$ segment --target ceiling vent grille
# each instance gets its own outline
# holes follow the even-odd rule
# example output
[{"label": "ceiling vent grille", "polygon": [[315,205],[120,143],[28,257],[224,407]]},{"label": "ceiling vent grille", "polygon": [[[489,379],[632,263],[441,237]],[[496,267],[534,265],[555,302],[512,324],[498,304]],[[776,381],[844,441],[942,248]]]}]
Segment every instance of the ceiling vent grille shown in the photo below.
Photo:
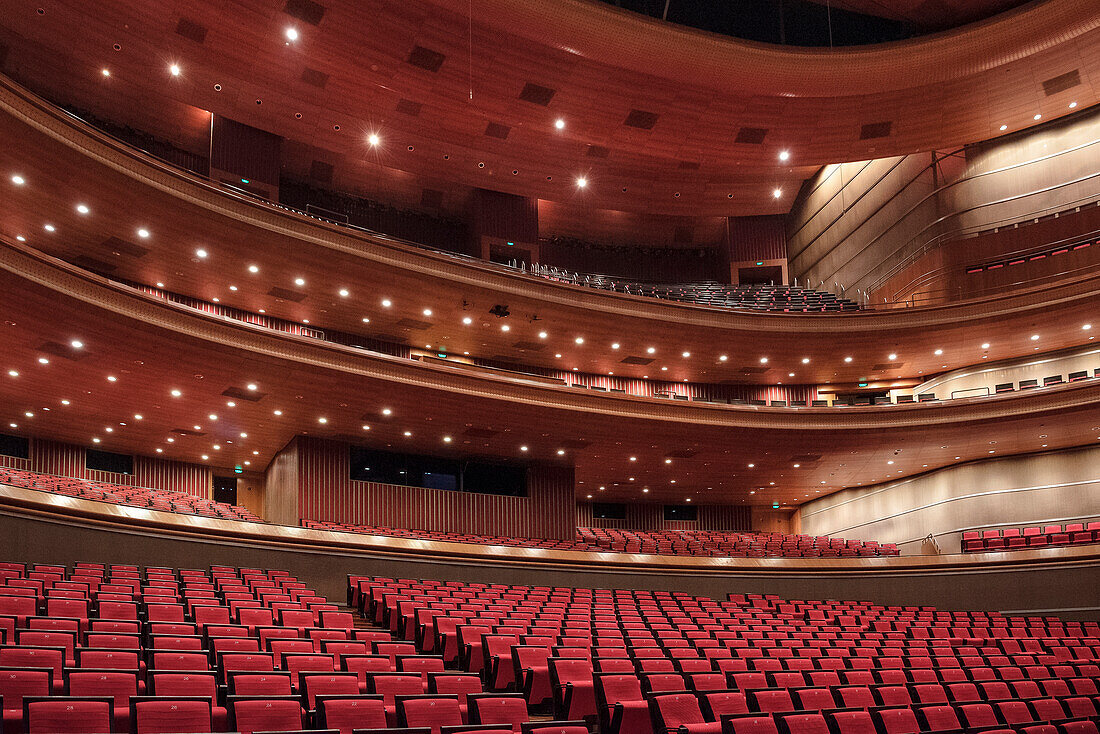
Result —
[{"label": "ceiling vent grille", "polygon": [[186,18],[180,18],[177,24],[176,33],[181,36],[199,44],[203,44],[207,33],[207,28],[196,22]]},{"label": "ceiling vent grille", "polygon": [[892,129],[892,122],[888,121],[871,123],[862,125],[859,140],[866,140],[884,138],[890,136]]},{"label": "ceiling vent grille", "polygon": [[1077,68],[1072,71],[1053,77],[1042,82],[1044,90],[1046,96],[1051,96],[1068,90],[1081,84],[1080,74]]},{"label": "ceiling vent grille", "polygon": [[414,117],[418,116],[422,109],[422,105],[423,104],[406,99],[399,99],[395,108],[396,112],[406,115]]},{"label": "ceiling vent grille", "polygon": [[329,78],[329,75],[321,71],[307,67],[302,70],[301,81],[312,86],[323,89],[326,85]]},{"label": "ceiling vent grille", "polygon": [[748,127],[743,127],[739,129],[734,141],[736,144],[745,144],[758,145],[762,144],[769,130],[764,128]]},{"label": "ceiling vent grille", "polygon": [[299,292],[276,286],[269,290],[268,295],[280,300],[299,303],[306,299],[306,294]]},{"label": "ceiling vent grille", "polygon": [[284,8],[284,12],[293,17],[315,26],[319,25],[325,14],[327,8],[311,0],[287,0],[286,4]]},{"label": "ceiling vent grille", "polygon": [[656,113],[635,109],[630,111],[625,120],[624,125],[638,129],[651,130],[655,125],[660,116]]},{"label": "ceiling vent grille", "polygon": [[433,73],[438,72],[445,60],[445,55],[436,51],[417,45],[412,50],[409,55],[407,60],[409,64]]},{"label": "ceiling vent grille", "polygon": [[520,100],[542,106],[548,106],[550,102],[556,93],[554,89],[549,88],[528,82],[524,86],[519,95]]},{"label": "ceiling vent grille", "polygon": [[484,133],[486,136],[502,140],[506,140],[510,133],[510,128],[511,127],[494,122],[489,122]]}]

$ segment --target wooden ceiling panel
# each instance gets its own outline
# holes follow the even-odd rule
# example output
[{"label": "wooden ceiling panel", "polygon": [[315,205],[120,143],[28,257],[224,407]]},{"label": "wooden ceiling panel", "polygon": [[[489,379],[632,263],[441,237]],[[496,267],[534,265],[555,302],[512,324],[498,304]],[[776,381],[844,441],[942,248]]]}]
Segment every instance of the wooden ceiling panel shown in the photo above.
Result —
[{"label": "wooden ceiling panel", "polygon": [[[549,6],[510,0],[486,0],[474,10],[472,43],[465,0],[411,0],[402,3],[331,1],[317,28],[250,1],[227,7],[212,0],[190,3],[186,20],[209,29],[201,45],[175,33],[181,18],[158,6],[61,0],[40,17],[32,0],[14,0],[0,23],[0,42],[9,47],[8,66],[18,78],[80,106],[199,150],[209,118],[195,112],[205,109],[345,157],[353,189],[383,197],[392,178],[407,179],[406,199],[434,178],[562,202],[573,199],[573,178],[584,172],[591,182],[585,198],[593,207],[685,215],[765,214],[786,211],[793,199],[770,196],[776,184],[793,195],[802,181],[798,169],[777,166],[776,153],[786,147],[801,167],[932,149],[986,139],[1004,123],[1014,130],[1034,124],[1036,109],[1047,119],[1068,113],[1069,94],[1082,107],[1096,103],[1100,10],[1085,0],[1046,0],[975,26],[897,44],[831,51],[750,44],[657,22],[598,4],[567,0]],[[647,184],[673,175],[683,158],[701,162],[696,185],[683,184],[679,199]],[[368,127],[384,139],[376,167],[360,167]],[[1077,69],[1082,83],[1048,98],[1042,83]],[[547,106],[520,101],[519,94],[527,83],[555,90]],[[762,146],[730,145],[742,127],[770,130]],[[859,141],[863,124],[893,120],[890,136]],[[650,112],[658,119],[649,130],[622,125],[631,110]],[[481,134],[493,121],[513,129],[506,141]],[[394,113],[401,98],[423,106],[418,117]],[[717,180],[738,181],[739,195],[731,199],[713,186]],[[611,149],[603,163],[584,157],[589,144]],[[416,46],[430,62],[431,72],[407,62]],[[304,69],[327,81],[323,88],[301,81]],[[299,40],[286,43],[285,27],[298,23]],[[178,79],[165,73],[172,61],[185,70]],[[568,122],[561,132],[552,126],[559,116]]]},{"label": "wooden ceiling panel", "polygon": [[[70,260],[98,250],[108,238],[132,241],[149,251],[144,257],[107,259],[118,279],[153,285],[197,298],[321,328],[446,346],[449,353],[484,357],[511,354],[527,365],[640,378],[662,376],[676,381],[820,384],[848,384],[882,377],[919,379],[984,360],[993,361],[1081,346],[1092,338],[1080,326],[1096,318],[1100,290],[1092,280],[939,308],[867,312],[850,315],[793,315],[754,313],[690,306],[575,287],[510,273],[481,262],[463,260],[360,235],[228,194],[88,135],[81,125],[19,102],[20,114],[35,122],[31,127],[10,114],[19,96],[0,87],[0,134],[9,144],[0,149],[0,172],[19,171],[28,181],[22,188],[0,178],[0,234],[12,242],[18,235],[43,253]],[[619,365],[624,354],[642,354],[652,345],[656,361],[651,367]],[[509,333],[487,311],[499,302],[510,305]],[[563,222],[584,217],[584,200],[579,196],[576,205],[558,211]],[[905,369],[874,371],[888,352],[896,352]],[[613,232],[618,213],[593,213],[594,224]],[[744,376],[738,368],[768,357],[768,370]],[[514,350],[516,342],[543,342],[548,348],[538,354]],[[267,296],[274,287],[306,296],[299,302]],[[428,329],[402,329],[405,319],[428,323]],[[650,185],[649,190],[672,198],[668,185]],[[75,212],[77,202],[91,207],[88,217]],[[478,318],[468,326],[460,321],[468,312]],[[136,236],[142,226],[153,234],[146,240]],[[1026,338],[1035,332],[1042,336],[1037,344]],[[206,260],[195,255],[199,247],[208,252]],[[50,129],[69,145],[43,133]],[[622,343],[621,353],[609,348],[612,342]]]},{"label": "wooden ceiling panel", "polygon": [[[0,248],[0,310],[13,316],[0,329],[5,374],[0,379],[0,420],[6,432],[45,437],[113,451],[152,455],[226,468],[239,464],[258,471],[296,434],[359,438],[364,445],[443,455],[523,458],[576,466],[576,495],[611,500],[693,501],[794,505],[846,486],[874,483],[980,458],[1082,445],[1096,440],[1100,384],[1095,382],[993,398],[883,409],[823,409],[798,411],[681,403],[580,391],[447,364],[418,363],[209,317],[118,287],[13,246]],[[40,348],[44,340],[81,354],[79,361],[62,360]],[[226,393],[226,386],[263,397],[257,401]]]}]

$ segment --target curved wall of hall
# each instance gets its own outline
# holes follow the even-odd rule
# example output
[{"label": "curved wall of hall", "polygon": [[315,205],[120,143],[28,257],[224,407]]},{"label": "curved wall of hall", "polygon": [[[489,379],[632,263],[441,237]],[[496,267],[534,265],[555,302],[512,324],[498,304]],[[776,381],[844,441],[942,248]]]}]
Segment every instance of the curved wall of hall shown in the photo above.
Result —
[{"label": "curved wall of hall", "polygon": [[[792,278],[833,289],[833,283],[870,292],[873,303],[881,303],[884,295],[900,301],[908,292],[895,278],[918,259],[941,248],[969,248],[967,238],[998,227],[1008,227],[1095,203],[1100,197],[1100,170],[1096,166],[1100,137],[1100,108],[1094,108],[1042,127],[997,138],[957,150],[922,153],[826,166],[805,185],[788,218],[788,254]],[[1005,247],[1019,246],[1018,240],[1008,238]],[[1092,219],[1081,219],[1081,227],[1092,227]]]},{"label": "curved wall of hall", "polygon": [[845,490],[805,504],[796,513],[803,533],[856,538],[873,538],[879,541],[897,543],[905,555],[936,551],[924,544],[924,539],[932,533],[942,553],[960,553],[962,532],[976,529],[1062,523],[1100,518],[1100,446],[1038,454],[991,459],[950,467],[896,482]]},{"label": "curved wall of hall", "polygon": [[198,518],[49,495],[0,485],[0,558],[70,564],[76,561],[198,567],[219,563],[286,569],[332,599],[343,599],[348,573],[495,583],[682,591],[720,599],[730,592],[773,593],[785,598],[868,600],[886,604],[925,604],[947,609],[987,610],[1018,614],[1056,614],[1065,618],[1100,619],[1100,585],[1086,582],[1100,574],[1100,553],[1092,546],[950,556],[861,559],[748,559],[692,558],[478,546],[327,532],[273,525]]}]

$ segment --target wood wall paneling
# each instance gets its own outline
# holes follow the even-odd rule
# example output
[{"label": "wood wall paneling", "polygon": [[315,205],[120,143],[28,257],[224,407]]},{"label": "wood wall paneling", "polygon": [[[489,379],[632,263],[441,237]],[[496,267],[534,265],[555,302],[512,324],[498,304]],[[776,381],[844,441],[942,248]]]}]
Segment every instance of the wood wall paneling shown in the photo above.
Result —
[{"label": "wood wall paneling", "polygon": [[350,480],[349,446],[343,443],[301,436],[297,440],[298,452],[299,515],[304,519],[386,527],[535,538],[572,539],[575,534],[573,471],[569,468],[532,466],[528,473],[528,493],[525,498],[400,486]]},{"label": "wood wall paneling", "polygon": [[962,530],[1085,521],[1100,517],[1100,447],[992,459],[950,467],[896,482],[845,490],[805,504],[798,511],[803,533],[869,539],[897,543],[904,553],[917,553],[925,536],[933,533],[943,553],[960,552]]},{"label": "wood wall paneling", "polygon": [[609,528],[650,531],[673,530],[722,531],[747,532],[752,529],[749,507],[745,506],[701,504],[697,506],[697,521],[668,521],[663,518],[663,505],[658,504],[629,502],[625,503],[626,519],[606,519],[594,517],[592,502],[578,502],[576,506],[576,526],[581,527]]},{"label": "wood wall paneling", "polygon": [[65,477],[183,493],[210,499],[212,486],[212,469],[198,465],[143,456],[134,455],[134,474],[125,474],[88,469],[86,465],[85,448],[61,442],[33,437],[29,438],[29,458],[25,460],[0,455],[0,466]]}]

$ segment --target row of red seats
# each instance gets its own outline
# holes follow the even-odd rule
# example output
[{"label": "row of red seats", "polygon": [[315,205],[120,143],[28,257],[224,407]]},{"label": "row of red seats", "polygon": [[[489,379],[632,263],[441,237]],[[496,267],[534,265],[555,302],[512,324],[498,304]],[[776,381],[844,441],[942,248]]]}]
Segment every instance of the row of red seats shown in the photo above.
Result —
[{"label": "row of red seats", "polygon": [[355,628],[353,618],[284,572],[218,567],[206,572],[79,563],[70,573],[62,566],[4,563],[0,565],[0,609],[12,613],[0,619],[0,696],[4,699],[5,734],[116,733],[156,734],[211,731],[263,732],[318,728],[346,734],[354,731],[426,726],[433,732],[493,731],[580,734],[575,722],[530,722],[523,696],[486,695],[479,676],[446,671],[440,656],[418,654],[413,644],[391,641],[389,632]]},{"label": "row of red seats", "polygon": [[139,507],[147,509],[243,521],[263,522],[260,518],[244,508],[184,493],[57,476],[53,475],[0,467],[0,483],[16,487],[31,489],[85,499]]},{"label": "row of red seats", "polygon": [[895,544],[880,544],[875,541],[848,540],[818,536],[760,533],[683,530],[645,531],[579,527],[577,536],[581,541],[608,550],[623,552],[671,555],[757,557],[860,557],[900,555]]},{"label": "row of red seats", "polygon": [[604,550],[589,543],[560,540],[487,535],[413,529],[404,529],[382,526],[362,525],[302,519],[301,526],[313,529],[415,539],[515,547],[598,552]]},{"label": "row of red seats", "polygon": [[[1100,680],[1100,625],[1047,618],[1011,618],[984,612],[943,612],[921,607],[888,607],[862,602],[787,602],[771,596],[743,595],[723,602],[670,593],[569,589],[349,577],[349,602],[369,619],[422,651],[441,655],[447,665],[483,676],[490,690],[522,692],[532,710],[551,710],[558,718],[599,722],[603,733],[664,731],[651,706],[655,696],[685,692],[722,698],[725,714],[767,714],[768,720],[805,711],[891,707],[920,719],[923,707],[952,707],[1014,702],[1014,724],[1027,724],[1088,714]],[[710,715],[701,731],[719,731],[718,716]]]},{"label": "row of red seats", "polygon": [[967,552],[1060,546],[1100,542],[1100,520],[1087,523],[1075,523],[1017,528],[991,529],[980,531],[965,531],[962,537],[962,549]]}]

